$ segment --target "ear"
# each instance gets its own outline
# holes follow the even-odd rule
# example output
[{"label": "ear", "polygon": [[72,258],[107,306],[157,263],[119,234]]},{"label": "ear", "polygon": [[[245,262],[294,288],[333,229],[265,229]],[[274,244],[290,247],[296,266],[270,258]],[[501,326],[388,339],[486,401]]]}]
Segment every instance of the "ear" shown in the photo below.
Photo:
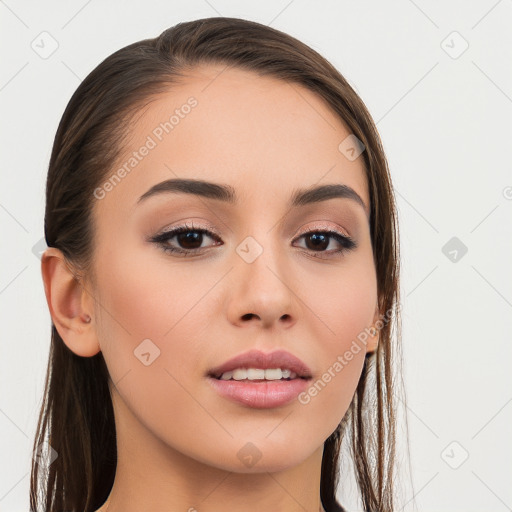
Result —
[{"label": "ear", "polygon": [[[371,353],[377,350],[378,346],[379,336],[380,330],[376,328],[376,324],[380,317],[380,312],[378,308],[378,303],[375,308],[374,317],[372,323],[373,330],[368,334],[367,343],[367,353]],[[373,331],[374,335],[371,335]]]},{"label": "ear", "polygon": [[71,269],[63,253],[58,249],[49,246],[43,254],[41,260],[41,268],[46,298],[53,322],[60,336],[69,349],[79,356],[89,357],[98,353],[100,349],[93,323],[93,302],[92,297],[84,288]]}]

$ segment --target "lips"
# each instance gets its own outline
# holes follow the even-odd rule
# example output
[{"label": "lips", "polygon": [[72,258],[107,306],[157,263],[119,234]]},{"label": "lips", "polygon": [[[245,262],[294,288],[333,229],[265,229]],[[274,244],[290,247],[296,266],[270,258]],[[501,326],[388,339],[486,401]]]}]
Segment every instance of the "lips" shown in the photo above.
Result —
[{"label": "lips", "polygon": [[309,367],[302,361],[291,353],[284,350],[278,350],[267,354],[257,350],[250,350],[235,357],[212,369],[208,372],[208,376],[218,379],[223,373],[234,370],[238,368],[251,368],[268,369],[275,368],[288,369],[297,374],[297,377],[307,379],[311,378],[312,373]]}]

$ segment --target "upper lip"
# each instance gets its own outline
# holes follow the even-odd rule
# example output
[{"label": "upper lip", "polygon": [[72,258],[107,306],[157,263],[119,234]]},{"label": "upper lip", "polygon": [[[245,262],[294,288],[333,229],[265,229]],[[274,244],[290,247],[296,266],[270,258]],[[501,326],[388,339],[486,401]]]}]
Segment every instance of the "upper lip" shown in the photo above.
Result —
[{"label": "upper lip", "polygon": [[311,370],[305,363],[291,353],[284,350],[277,350],[270,353],[265,353],[258,350],[250,350],[237,356],[210,370],[208,375],[213,377],[218,378],[224,373],[239,368],[251,368],[266,369],[275,368],[288,369],[296,373],[298,377],[307,378],[311,378]]}]

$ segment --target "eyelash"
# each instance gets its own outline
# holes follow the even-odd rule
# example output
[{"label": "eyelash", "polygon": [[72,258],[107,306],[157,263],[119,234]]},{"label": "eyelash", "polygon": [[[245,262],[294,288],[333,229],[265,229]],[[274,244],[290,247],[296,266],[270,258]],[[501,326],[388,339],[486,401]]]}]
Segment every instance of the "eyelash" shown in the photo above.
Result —
[{"label": "eyelash", "polygon": [[[180,234],[192,232],[204,234],[214,239],[221,240],[216,234],[209,230],[201,228],[196,228],[192,225],[185,225],[177,227],[152,237],[150,241],[158,245],[167,253],[186,255],[195,253],[196,254],[203,249],[195,249],[189,250],[173,247],[166,244],[169,240]],[[336,231],[328,229],[314,229],[303,233],[297,238],[301,238],[313,234],[318,234],[325,235],[337,241],[343,248],[329,252],[323,251],[318,251],[308,250],[314,253],[341,254],[357,248],[357,245],[353,239]],[[322,256],[313,256],[315,257],[322,258]]]}]

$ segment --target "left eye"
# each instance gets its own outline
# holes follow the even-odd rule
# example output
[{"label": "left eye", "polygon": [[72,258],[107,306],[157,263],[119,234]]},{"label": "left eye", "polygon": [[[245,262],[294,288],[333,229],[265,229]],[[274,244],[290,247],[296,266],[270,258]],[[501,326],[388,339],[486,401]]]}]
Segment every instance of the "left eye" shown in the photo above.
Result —
[{"label": "left eye", "polygon": [[[217,245],[222,245],[222,242],[218,236],[207,229],[195,228],[192,226],[181,226],[153,237],[150,241],[158,244],[166,252],[185,255],[199,252],[205,235],[219,242]],[[314,253],[320,252],[328,254],[345,252],[356,248],[356,244],[351,238],[336,231],[324,230],[312,230],[299,236],[296,240],[304,238],[306,242],[306,249]],[[342,248],[325,251],[330,245],[333,239]],[[182,247],[178,247],[168,244],[173,238]]]},{"label": "left eye", "polygon": [[340,253],[354,249],[356,246],[355,242],[349,237],[336,231],[317,231],[313,230],[303,234],[299,238],[305,238],[306,244],[310,246],[305,248],[318,252],[320,251],[314,249],[328,249],[327,248],[333,238],[336,243],[337,242],[341,249],[335,249],[327,252],[330,253]]}]

